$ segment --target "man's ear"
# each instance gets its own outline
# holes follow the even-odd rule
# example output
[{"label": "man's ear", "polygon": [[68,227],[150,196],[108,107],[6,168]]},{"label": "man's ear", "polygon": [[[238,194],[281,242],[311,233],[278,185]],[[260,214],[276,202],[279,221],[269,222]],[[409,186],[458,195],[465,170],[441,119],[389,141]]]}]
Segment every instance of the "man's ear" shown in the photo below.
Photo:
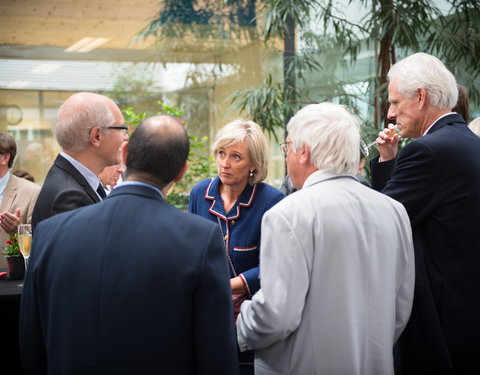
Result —
[{"label": "man's ear", "polygon": [[189,166],[189,162],[187,160],[181,170],[177,176],[173,181],[175,182],[175,183],[180,181],[184,176],[187,171]]},{"label": "man's ear", "polygon": [[310,150],[309,146],[305,144],[305,145],[302,146],[302,149],[297,151],[300,155],[299,162],[302,164],[309,164],[310,162]]},{"label": "man's ear", "polygon": [[91,129],[89,136],[89,140],[91,145],[95,147],[99,147],[100,146],[101,130],[99,127],[95,127]]},{"label": "man's ear", "polygon": [[418,100],[417,98],[418,104],[418,109],[421,110],[424,108],[427,103],[427,93],[425,89],[423,88],[419,88],[418,90],[417,88]]},{"label": "man's ear", "polygon": [[3,165],[8,165],[11,155],[8,153],[4,153],[6,154],[1,154],[0,157],[0,164]]},{"label": "man's ear", "polygon": [[124,141],[121,145],[120,147],[120,151],[121,163],[124,165],[126,165],[127,158],[128,152],[128,145],[129,147],[128,141]]}]

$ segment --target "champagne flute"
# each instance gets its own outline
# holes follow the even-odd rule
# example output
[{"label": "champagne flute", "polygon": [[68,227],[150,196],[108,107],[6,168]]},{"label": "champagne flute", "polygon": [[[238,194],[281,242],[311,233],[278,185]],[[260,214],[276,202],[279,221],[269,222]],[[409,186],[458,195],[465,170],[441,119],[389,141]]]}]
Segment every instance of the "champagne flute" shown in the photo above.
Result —
[{"label": "champagne flute", "polygon": [[[32,236],[32,231],[31,224],[20,224],[18,227],[18,242],[21,254],[22,254],[25,262],[25,274],[26,274],[29,255],[30,255],[30,251]],[[23,283],[19,285],[23,287]]]},{"label": "champagne flute", "polygon": [[[376,140],[367,144],[362,140],[360,141],[361,151],[366,158],[369,154],[369,148],[370,148],[376,144],[377,142]],[[398,129],[397,125],[393,125],[395,126],[389,130],[394,130],[395,132],[394,134],[390,139],[393,139],[394,135],[396,134]]]}]

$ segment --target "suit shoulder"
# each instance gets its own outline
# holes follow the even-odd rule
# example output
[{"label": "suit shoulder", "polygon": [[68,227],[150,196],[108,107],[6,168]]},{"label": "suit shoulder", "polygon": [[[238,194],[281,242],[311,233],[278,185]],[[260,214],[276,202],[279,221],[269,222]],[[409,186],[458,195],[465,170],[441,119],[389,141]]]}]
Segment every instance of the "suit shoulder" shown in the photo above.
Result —
[{"label": "suit shoulder", "polygon": [[407,154],[412,153],[426,153],[426,155],[434,155],[437,157],[442,157],[449,158],[453,156],[462,158],[470,157],[468,153],[475,153],[477,156],[480,151],[480,138],[474,134],[463,124],[459,124],[457,125],[445,126],[430,134],[428,134],[412,141],[405,146],[404,150]]},{"label": "suit shoulder", "polygon": [[218,227],[219,225],[199,215],[193,214],[188,212],[184,212],[176,208],[171,207],[173,211],[171,213],[175,218],[175,222],[182,223],[182,226],[186,226],[185,225],[194,227],[204,231],[213,229]]},{"label": "suit shoulder", "polygon": [[263,194],[277,198],[281,199],[281,198],[285,197],[285,194],[280,190],[266,183],[260,181],[259,186],[259,192],[261,191]]},{"label": "suit shoulder", "polygon": [[264,201],[267,206],[272,206],[280,201],[285,198],[285,194],[278,189],[268,184],[262,182],[258,184],[258,187],[256,199],[260,199],[260,200]]},{"label": "suit shoulder", "polygon": [[66,171],[60,168],[53,166],[48,173],[43,185],[42,190],[48,190],[54,192],[59,192],[65,189],[78,189],[83,190],[83,187],[78,181],[75,177]]},{"label": "suit shoulder", "polygon": [[213,179],[214,178],[207,178],[194,185],[194,186],[191,191],[191,193],[204,193],[209,185]]},{"label": "suit shoulder", "polygon": [[11,179],[12,177],[17,186],[23,190],[25,190],[29,191],[33,193],[39,193],[41,189],[41,187],[37,184],[28,180],[13,175],[12,174]]}]

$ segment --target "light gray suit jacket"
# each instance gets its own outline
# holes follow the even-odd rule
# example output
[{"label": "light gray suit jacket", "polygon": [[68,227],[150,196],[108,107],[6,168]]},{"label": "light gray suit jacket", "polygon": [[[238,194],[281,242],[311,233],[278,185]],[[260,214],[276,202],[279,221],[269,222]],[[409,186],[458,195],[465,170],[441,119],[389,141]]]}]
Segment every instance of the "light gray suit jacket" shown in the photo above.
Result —
[{"label": "light gray suit jacket", "polygon": [[405,209],[400,203],[361,184],[352,176],[337,176],[317,171],[308,177],[302,189],[286,197],[263,215],[260,263],[261,288],[252,299],[243,303],[238,324],[238,341],[241,350],[255,349],[255,374],[320,374],[331,375],[336,374],[393,375],[393,346],[408,321],[412,306],[414,283],[414,256],[410,223]]}]

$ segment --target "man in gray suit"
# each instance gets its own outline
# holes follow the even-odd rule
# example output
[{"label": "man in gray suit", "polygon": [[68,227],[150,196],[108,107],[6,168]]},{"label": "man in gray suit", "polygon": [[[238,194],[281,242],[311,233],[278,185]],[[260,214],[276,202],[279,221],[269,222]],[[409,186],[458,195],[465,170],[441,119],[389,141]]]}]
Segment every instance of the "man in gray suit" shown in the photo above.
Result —
[{"label": "man in gray suit", "polygon": [[355,177],[358,168],[360,136],[357,120],[342,106],[330,103],[305,106],[292,118],[287,126],[288,136],[281,148],[286,155],[288,173],[297,192],[288,196],[268,211],[263,218],[260,263],[261,288],[251,300],[243,303],[238,324],[238,342],[241,350],[256,349],[255,374],[349,374],[382,375],[393,374],[393,346],[406,324],[411,311],[414,283],[414,257],[410,223],[404,207],[394,200],[359,183]]},{"label": "man in gray suit", "polygon": [[119,108],[112,100],[105,96],[92,93],[83,92],[74,94],[63,103],[59,110],[54,128],[54,133],[58,143],[62,147],[62,151],[57,157],[47,175],[34,210],[32,220],[33,228],[41,221],[53,215],[101,201],[106,195],[98,176],[106,167],[118,163],[120,155],[119,150],[122,143],[128,139],[127,132],[128,128],[124,123],[124,118]]}]

